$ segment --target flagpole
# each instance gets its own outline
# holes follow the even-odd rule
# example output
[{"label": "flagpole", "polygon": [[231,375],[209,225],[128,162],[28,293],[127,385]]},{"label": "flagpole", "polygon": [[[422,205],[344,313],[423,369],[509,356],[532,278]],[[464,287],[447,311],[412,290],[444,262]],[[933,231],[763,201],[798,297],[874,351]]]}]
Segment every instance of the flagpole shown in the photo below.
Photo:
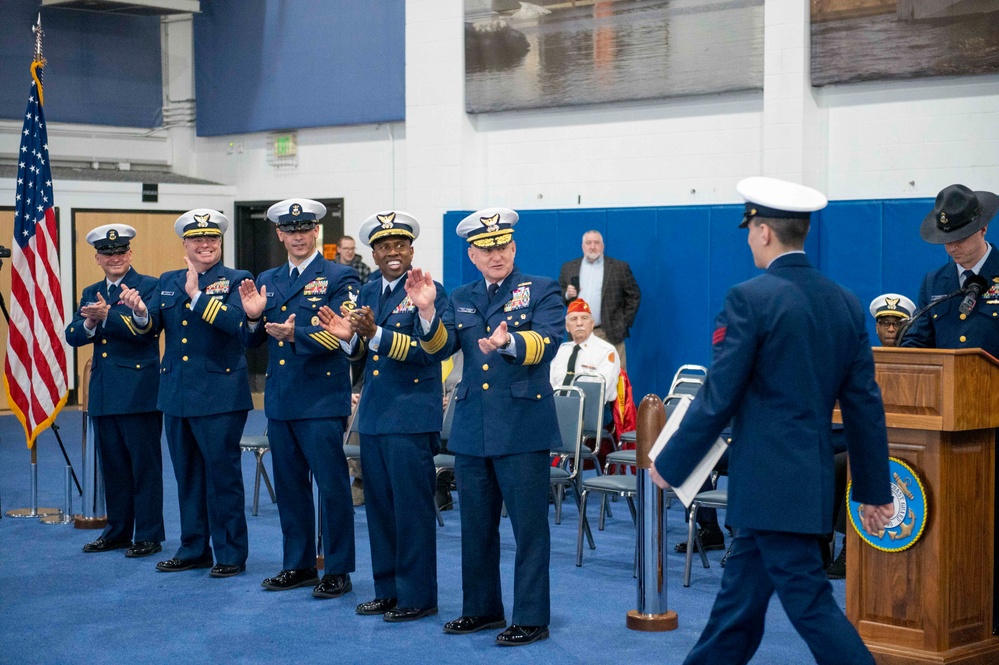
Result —
[{"label": "flagpole", "polygon": [[[31,446],[30,483],[30,508],[7,510],[6,516],[20,518],[28,517],[32,518],[45,517],[59,514],[61,510],[54,508],[38,508],[38,497],[37,446]],[[39,12],[36,25],[32,27],[35,38],[35,50],[34,57],[36,62],[42,62],[42,32]],[[10,322],[5,305],[1,307],[8,324],[8,334],[10,334]],[[2,304],[2,294],[0,294],[0,304]],[[41,94],[41,89],[39,89],[39,97]]]}]

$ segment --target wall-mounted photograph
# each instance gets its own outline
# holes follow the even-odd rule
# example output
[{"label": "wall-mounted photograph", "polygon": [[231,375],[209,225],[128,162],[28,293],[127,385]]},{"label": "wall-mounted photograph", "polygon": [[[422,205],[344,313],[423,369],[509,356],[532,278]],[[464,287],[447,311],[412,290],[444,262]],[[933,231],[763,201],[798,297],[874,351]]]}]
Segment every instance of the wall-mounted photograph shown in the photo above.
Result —
[{"label": "wall-mounted photograph", "polygon": [[811,0],[811,84],[816,86],[864,81],[991,73],[999,71],[999,0]]},{"label": "wall-mounted photograph", "polygon": [[517,0],[465,0],[465,35],[466,109],[469,113],[566,106],[763,89],[763,0],[538,0],[528,3]]}]

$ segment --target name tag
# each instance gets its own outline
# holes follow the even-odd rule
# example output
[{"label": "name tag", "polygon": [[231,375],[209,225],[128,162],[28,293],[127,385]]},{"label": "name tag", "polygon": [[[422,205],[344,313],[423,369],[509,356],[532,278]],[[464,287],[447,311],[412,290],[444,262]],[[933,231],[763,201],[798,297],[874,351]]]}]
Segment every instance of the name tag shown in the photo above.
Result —
[{"label": "name tag", "polygon": [[476,313],[476,308],[458,307],[457,310],[460,313],[467,313],[472,314]]},{"label": "name tag", "polygon": [[173,291],[161,291],[161,295],[164,296],[171,296],[175,295],[175,292]]}]

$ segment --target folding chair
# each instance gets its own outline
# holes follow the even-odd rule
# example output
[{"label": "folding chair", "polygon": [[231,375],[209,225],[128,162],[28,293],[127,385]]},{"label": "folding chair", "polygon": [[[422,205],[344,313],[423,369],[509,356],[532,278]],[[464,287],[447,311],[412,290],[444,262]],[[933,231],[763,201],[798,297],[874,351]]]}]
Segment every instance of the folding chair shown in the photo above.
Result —
[{"label": "folding chair", "polygon": [[240,451],[253,453],[256,459],[256,464],[253,501],[252,508],[252,516],[258,516],[259,497],[261,477],[263,479],[273,504],[276,503],[276,496],[263,462],[263,455],[270,450],[266,426],[262,435],[242,435],[240,442]]},{"label": "folding chair", "polygon": [[564,386],[555,391],[555,404],[559,427],[561,446],[552,450],[552,458],[558,462],[550,467],[550,484],[555,503],[555,523],[560,525],[562,500],[565,489],[572,489],[578,509],[580,502],[580,484],[581,468],[580,461],[583,435],[583,417],[585,397],[581,389],[574,386]]}]

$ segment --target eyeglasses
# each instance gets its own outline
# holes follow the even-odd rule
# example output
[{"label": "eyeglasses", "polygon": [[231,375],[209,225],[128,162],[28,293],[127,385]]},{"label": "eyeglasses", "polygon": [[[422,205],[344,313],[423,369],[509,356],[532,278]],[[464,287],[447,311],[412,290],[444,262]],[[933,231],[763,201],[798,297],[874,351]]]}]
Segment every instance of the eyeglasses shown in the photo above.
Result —
[{"label": "eyeglasses", "polygon": [[884,328],[893,328],[897,329],[908,322],[909,318],[889,317],[885,317],[876,321],[876,326]]}]

